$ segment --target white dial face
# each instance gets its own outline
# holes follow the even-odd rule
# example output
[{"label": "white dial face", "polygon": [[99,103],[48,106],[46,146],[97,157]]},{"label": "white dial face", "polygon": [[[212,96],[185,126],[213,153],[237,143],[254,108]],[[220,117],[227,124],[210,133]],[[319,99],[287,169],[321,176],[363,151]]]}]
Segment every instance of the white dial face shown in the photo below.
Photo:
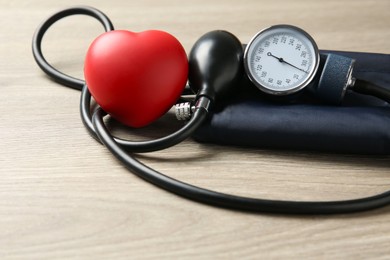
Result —
[{"label": "white dial face", "polygon": [[246,49],[244,56],[244,63],[247,74],[253,83],[264,92],[275,95],[285,95],[297,92],[309,84],[314,77],[317,71],[319,62],[319,56],[318,49],[314,41],[309,35],[299,28],[287,25],[277,25],[260,32],[251,40]]}]

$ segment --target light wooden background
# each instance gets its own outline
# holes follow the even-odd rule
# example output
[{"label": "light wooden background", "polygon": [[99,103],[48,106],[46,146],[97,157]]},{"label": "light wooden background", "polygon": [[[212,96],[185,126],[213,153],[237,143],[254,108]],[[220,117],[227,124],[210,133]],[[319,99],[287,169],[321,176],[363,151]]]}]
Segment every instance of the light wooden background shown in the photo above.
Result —
[{"label": "light wooden background", "polygon": [[[111,18],[116,28],[137,31],[152,29],[166,30],[176,36],[189,52],[192,45],[202,34],[215,29],[224,29],[233,33],[246,43],[260,29],[274,24],[285,23],[302,27],[315,38],[320,48],[329,49],[390,53],[390,0],[264,1],[233,1],[229,0],[209,1],[79,1],[70,0],[12,1],[0,0],[0,259],[270,259],[274,258],[319,259],[390,259],[390,207],[353,215],[319,216],[285,216],[236,212],[207,206],[183,199],[147,183],[128,172],[106,150],[89,136],[81,123],[79,115],[79,92],[58,85],[46,77],[36,65],[31,54],[31,40],[34,30],[43,19],[63,8],[82,3],[99,8]],[[242,195],[279,199],[310,200],[327,200],[356,198],[382,192],[390,188],[390,157],[379,157],[249,149],[198,144],[189,140],[171,149],[141,156],[141,160],[172,177],[211,189]],[[47,33],[43,46],[47,59],[60,69],[75,76],[82,77],[83,58],[90,41],[103,31],[101,26],[91,18],[75,16],[59,22]],[[147,138],[165,134],[177,128],[179,124],[171,124],[172,114],[152,126],[142,131],[116,131],[132,138]]]}]

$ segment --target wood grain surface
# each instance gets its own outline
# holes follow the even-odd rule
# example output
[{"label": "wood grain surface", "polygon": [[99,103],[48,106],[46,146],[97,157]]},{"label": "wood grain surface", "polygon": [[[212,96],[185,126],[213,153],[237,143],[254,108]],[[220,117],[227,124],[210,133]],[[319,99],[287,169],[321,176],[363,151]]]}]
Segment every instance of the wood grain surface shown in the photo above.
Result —
[{"label": "wood grain surface", "polygon": [[[390,259],[390,207],[359,214],[327,216],[292,216],[246,213],[211,207],[181,198],[149,184],[130,173],[103,147],[92,139],[82,125],[79,114],[79,92],[59,85],[48,78],[35,64],[31,51],[32,36],[36,28],[46,17],[63,8],[75,5],[86,4],[100,9],[110,17],[116,28],[137,31],[156,29],[168,31],[182,42],[188,52],[195,41],[206,32],[216,29],[225,29],[235,34],[243,42],[247,42],[257,31],[270,25],[284,23],[302,27],[312,35],[321,49],[329,49],[386,53],[390,53],[390,0],[266,1],[209,1],[124,1],[25,0],[13,1],[0,0],[0,142],[0,259]],[[138,156],[140,160],[172,177],[203,187],[240,195],[279,199],[308,200],[334,200],[360,197],[382,192],[390,188],[390,161],[388,156],[358,156],[243,148],[201,144],[188,140],[179,145],[164,151]],[[89,43],[103,31],[99,23],[89,17],[75,16],[56,23],[45,36],[43,46],[45,56],[57,68],[77,77],[83,77],[83,59]],[[125,129],[110,121],[114,133],[135,139],[162,136],[181,126],[174,122],[172,113],[146,129],[138,130]]]}]

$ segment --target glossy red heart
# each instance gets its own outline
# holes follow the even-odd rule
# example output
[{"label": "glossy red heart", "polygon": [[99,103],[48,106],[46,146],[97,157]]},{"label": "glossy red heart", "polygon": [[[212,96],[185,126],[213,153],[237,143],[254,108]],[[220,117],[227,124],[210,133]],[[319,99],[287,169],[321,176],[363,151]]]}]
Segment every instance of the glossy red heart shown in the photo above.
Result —
[{"label": "glossy red heart", "polygon": [[121,30],[106,32],[94,40],[88,50],[85,61],[84,73],[87,86],[96,102],[108,113],[117,120],[131,127],[142,127],[151,123],[168,111],[179,97],[183,90],[187,80],[188,68],[188,61],[184,48],[174,36],[162,31],[152,30],[139,33]]}]

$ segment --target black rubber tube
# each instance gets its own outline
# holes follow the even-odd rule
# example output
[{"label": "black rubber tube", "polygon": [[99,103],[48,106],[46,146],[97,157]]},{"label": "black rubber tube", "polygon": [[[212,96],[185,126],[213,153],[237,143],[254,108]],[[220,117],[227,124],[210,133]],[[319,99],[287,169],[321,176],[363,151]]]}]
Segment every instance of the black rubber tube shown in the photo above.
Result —
[{"label": "black rubber tube", "polygon": [[390,191],[377,195],[360,199],[337,201],[315,202],[269,200],[243,197],[221,193],[205,189],[176,180],[161,173],[145,165],[132,156],[128,154],[117,144],[108,131],[103,121],[104,111],[98,108],[93,115],[93,124],[100,139],[112,154],[129,170],[141,178],[162,188],[183,197],[200,202],[215,206],[239,210],[273,213],[294,214],[332,214],[351,213],[378,208],[390,204]]},{"label": "black rubber tube", "polygon": [[105,31],[109,31],[114,30],[112,23],[106,15],[100,11],[94,8],[86,6],[80,6],[67,9],[60,11],[54,14],[48,18],[38,27],[33,36],[32,45],[32,51],[36,62],[43,71],[54,80],[60,84],[74,89],[81,90],[85,84],[84,80],[78,79],[63,73],[59,71],[49,64],[44,57],[41,49],[41,45],[43,37],[46,32],[53,24],[59,20],[68,16],[75,15],[85,15],[93,17],[97,19],[104,27]]}]

